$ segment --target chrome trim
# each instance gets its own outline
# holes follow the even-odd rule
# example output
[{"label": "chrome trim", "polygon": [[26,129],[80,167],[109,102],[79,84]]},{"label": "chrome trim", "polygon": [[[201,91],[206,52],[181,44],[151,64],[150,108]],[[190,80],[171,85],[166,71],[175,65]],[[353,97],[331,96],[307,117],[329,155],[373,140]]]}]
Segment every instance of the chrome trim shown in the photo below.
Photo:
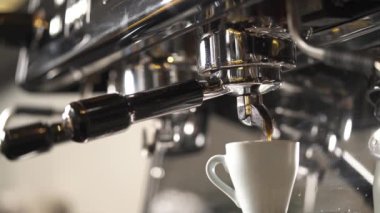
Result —
[{"label": "chrome trim", "polygon": [[[92,39],[80,45],[76,45],[69,51],[51,60],[51,51],[58,48],[55,46],[45,47],[43,50],[31,55],[31,59],[29,68],[31,73],[23,83],[24,87],[29,90],[55,90],[67,85],[74,83],[85,77],[98,72],[115,62],[132,54],[139,52],[163,41],[177,37],[191,31],[204,24],[212,21],[223,15],[230,10],[260,1],[261,0],[221,0],[217,1],[203,0],[192,1],[184,0],[161,1],[153,0],[146,0],[142,1],[136,1],[136,5],[129,5],[128,10],[124,12],[124,16],[109,23],[110,24],[121,23],[115,27],[103,29],[106,26],[90,25],[86,27],[95,31],[91,34],[81,35]],[[76,41],[61,40],[53,45],[66,46]],[[46,79],[46,74],[51,71],[59,73],[54,79]],[[207,13],[202,9],[208,6],[213,8],[214,14]],[[186,23],[183,27],[173,29],[173,25]],[[184,22],[178,22],[178,20],[184,20]],[[136,15],[139,11],[141,14]]]}]

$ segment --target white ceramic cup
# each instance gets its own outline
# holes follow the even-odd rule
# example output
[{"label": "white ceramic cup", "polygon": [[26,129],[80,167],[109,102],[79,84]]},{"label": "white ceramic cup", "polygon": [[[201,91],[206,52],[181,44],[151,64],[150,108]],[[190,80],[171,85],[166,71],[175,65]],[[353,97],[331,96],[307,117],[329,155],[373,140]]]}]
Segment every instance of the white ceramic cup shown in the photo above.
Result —
[{"label": "white ceramic cup", "polygon": [[[299,142],[275,140],[270,142],[260,141],[253,141],[235,142],[226,144],[226,155],[215,155],[208,160],[206,167],[206,173],[211,182],[229,197],[245,213],[274,213],[287,212],[288,207],[299,164]],[[216,174],[215,169],[218,164],[222,164],[232,180],[233,188],[222,181]]]}]

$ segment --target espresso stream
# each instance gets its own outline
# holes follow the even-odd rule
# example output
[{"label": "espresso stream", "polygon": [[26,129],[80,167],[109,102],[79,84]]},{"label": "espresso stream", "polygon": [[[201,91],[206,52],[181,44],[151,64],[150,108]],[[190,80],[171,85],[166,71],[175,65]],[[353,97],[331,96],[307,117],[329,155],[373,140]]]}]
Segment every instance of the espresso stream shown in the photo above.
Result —
[{"label": "espresso stream", "polygon": [[273,127],[270,125],[266,125],[267,129],[266,127],[265,132],[267,142],[270,142],[272,139],[273,131]]},{"label": "espresso stream", "polygon": [[[266,141],[269,142],[272,140],[273,132],[274,127],[273,126],[274,123],[272,118],[269,113],[261,113],[262,115],[262,130],[264,134],[266,137]],[[268,112],[268,110],[263,105],[261,106],[264,110],[264,112]]]}]

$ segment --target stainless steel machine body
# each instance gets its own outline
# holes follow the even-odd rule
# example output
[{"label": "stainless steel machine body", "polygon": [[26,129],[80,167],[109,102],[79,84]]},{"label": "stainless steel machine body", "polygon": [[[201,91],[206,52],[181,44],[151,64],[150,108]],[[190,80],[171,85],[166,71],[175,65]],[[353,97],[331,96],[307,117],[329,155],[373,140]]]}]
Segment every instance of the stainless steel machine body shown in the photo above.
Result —
[{"label": "stainless steel machine body", "polygon": [[152,162],[143,212],[183,212],[185,208],[192,212],[237,212],[236,208],[209,184],[203,170],[207,157],[220,152],[226,142],[262,138],[280,138],[301,141],[301,165],[290,207],[290,212],[371,212],[373,208],[372,190],[374,162],[367,147],[367,141],[378,125],[380,100],[379,91],[379,62],[380,2],[375,0],[363,2],[353,0],[339,1],[309,0],[305,1],[275,0],[107,0],[98,1],[82,0],[50,1],[30,1],[24,9],[33,15],[33,39],[21,48],[16,76],[16,83],[28,91],[39,92],[78,91],[90,97],[94,91],[108,94],[71,103],[65,110],[62,120],[52,124],[40,123],[9,130],[5,125],[12,114],[26,113],[39,114],[39,110],[20,107],[2,114],[3,137],[0,150],[11,160],[33,151],[46,151],[56,144],[69,140],[80,142],[122,130],[139,121],[156,119],[155,133],[145,132],[142,148]]}]

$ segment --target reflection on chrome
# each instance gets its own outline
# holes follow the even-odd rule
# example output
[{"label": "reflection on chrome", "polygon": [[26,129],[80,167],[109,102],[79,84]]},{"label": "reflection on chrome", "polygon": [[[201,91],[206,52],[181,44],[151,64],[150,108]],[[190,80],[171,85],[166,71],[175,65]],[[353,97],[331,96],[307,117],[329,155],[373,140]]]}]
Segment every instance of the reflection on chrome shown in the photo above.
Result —
[{"label": "reflection on chrome", "polygon": [[66,25],[71,24],[75,21],[82,17],[82,16],[87,15],[89,8],[90,0],[77,0],[77,1],[69,6],[66,10],[65,19],[65,23]]},{"label": "reflection on chrome", "polygon": [[329,137],[328,142],[328,149],[331,153],[332,152],[335,150],[337,143],[337,138],[335,134],[331,134]]},{"label": "reflection on chrome", "polygon": [[188,135],[192,135],[194,131],[194,125],[191,121],[187,121],[189,122],[186,122],[183,129],[184,133]]},{"label": "reflection on chrome", "polygon": [[361,163],[348,152],[346,151],[344,151],[342,157],[346,162],[358,172],[359,172],[362,177],[371,184],[373,184],[374,180],[374,176],[373,175],[368,169],[364,167],[362,163]]},{"label": "reflection on chrome", "polygon": [[379,129],[375,131],[369,140],[368,145],[369,149],[374,156],[378,159],[380,159],[380,129]]},{"label": "reflection on chrome", "polygon": [[127,96],[128,94],[132,94],[137,91],[136,90],[134,75],[132,70],[128,69],[124,71],[124,92]]},{"label": "reflection on chrome", "polygon": [[204,146],[206,142],[206,138],[205,138],[204,134],[200,133],[196,136],[195,141],[195,145],[198,147],[202,147]]},{"label": "reflection on chrome", "polygon": [[49,29],[49,33],[51,36],[55,36],[62,32],[63,27],[62,24],[63,24],[62,21],[61,17],[58,15],[54,17],[50,20]]},{"label": "reflection on chrome", "polygon": [[348,141],[351,135],[352,129],[352,120],[350,117],[349,120],[348,118],[344,127],[343,139],[344,141]]},{"label": "reflection on chrome", "polygon": [[8,122],[10,117],[11,117],[14,112],[14,109],[10,108],[6,108],[1,112],[0,117],[0,131],[2,131],[3,132]]},{"label": "reflection on chrome", "polygon": [[54,2],[57,6],[61,6],[64,2],[65,3],[66,0],[54,0]]},{"label": "reflection on chrome", "polygon": [[164,178],[165,174],[165,170],[161,167],[152,167],[150,170],[150,174],[153,178],[160,179]]},{"label": "reflection on chrome", "polygon": [[173,136],[174,143],[175,142],[179,142],[181,138],[181,137],[179,133],[175,133]]}]

